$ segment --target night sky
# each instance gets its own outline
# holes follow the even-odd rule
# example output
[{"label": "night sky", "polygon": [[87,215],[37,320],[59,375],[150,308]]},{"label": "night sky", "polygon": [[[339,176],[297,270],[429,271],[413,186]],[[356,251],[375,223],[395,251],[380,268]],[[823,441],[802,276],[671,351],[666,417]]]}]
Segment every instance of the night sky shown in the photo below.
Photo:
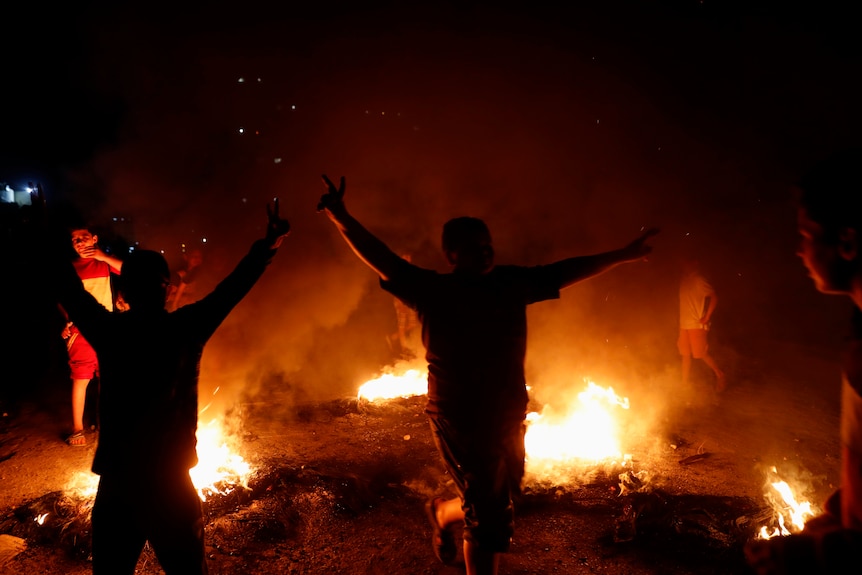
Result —
[{"label": "night sky", "polygon": [[315,212],[322,174],[347,177],[347,204],[356,217],[398,252],[411,252],[417,264],[445,271],[438,238],[443,221],[460,214],[481,217],[490,225],[500,263],[534,264],[621,247],[646,227],[661,227],[650,263],[627,265],[565,291],[561,300],[531,307],[528,373],[539,383],[590,374],[631,380],[668,371],[675,361],[677,258],[684,251],[696,252],[720,296],[715,333],[726,350],[746,354],[758,340],[784,340],[816,345],[838,342],[850,302],[816,293],[794,253],[795,227],[790,185],[808,166],[832,150],[855,142],[862,129],[859,37],[848,8],[708,1],[539,3],[440,2],[332,3],[268,6],[254,2],[169,3],[71,3],[3,9],[3,127],[0,181],[21,189],[28,181],[42,182],[50,203],[72,204],[105,228],[105,236],[161,251],[175,264],[183,246],[206,244],[208,262],[232,265],[262,230],[265,203],[276,195],[295,230],[260,283],[224,324],[205,354],[203,382],[248,389],[275,375],[294,382],[299,396],[349,393],[387,360],[384,336],[395,328],[391,299],[376,286],[376,276],[352,255],[324,215]]}]

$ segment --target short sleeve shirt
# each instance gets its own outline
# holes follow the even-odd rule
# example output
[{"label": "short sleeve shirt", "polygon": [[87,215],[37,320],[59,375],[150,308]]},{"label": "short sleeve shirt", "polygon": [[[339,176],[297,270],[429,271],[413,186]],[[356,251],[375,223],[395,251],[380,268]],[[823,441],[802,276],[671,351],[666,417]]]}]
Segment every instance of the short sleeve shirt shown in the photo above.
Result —
[{"label": "short sleeve shirt", "polygon": [[497,266],[485,275],[455,273],[443,274],[406,264],[390,281],[381,281],[381,286],[417,312],[422,325],[422,338],[429,370],[428,411],[448,414],[474,415],[483,411],[523,416],[527,401],[524,367],[527,331],[526,308],[528,304],[558,297],[562,281],[550,267]]},{"label": "short sleeve shirt", "polygon": [[680,311],[679,317],[681,329],[704,329],[700,321],[704,314],[706,298],[714,294],[714,289],[700,273],[692,272],[682,276],[680,283],[679,295]]}]

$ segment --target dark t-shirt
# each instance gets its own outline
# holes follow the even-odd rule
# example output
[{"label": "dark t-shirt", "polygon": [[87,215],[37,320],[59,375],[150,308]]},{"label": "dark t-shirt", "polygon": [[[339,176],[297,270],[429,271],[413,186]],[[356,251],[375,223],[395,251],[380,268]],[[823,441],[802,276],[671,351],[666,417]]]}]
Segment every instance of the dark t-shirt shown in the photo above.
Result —
[{"label": "dark t-shirt", "polygon": [[428,411],[454,417],[500,416],[523,417],[526,409],[527,397],[524,369],[527,330],[526,307],[531,303],[559,297],[561,279],[548,267],[497,266],[485,275],[454,273],[442,274],[406,263],[394,277],[380,283],[382,287],[417,311],[422,325],[422,337],[429,369]]},{"label": "dark t-shirt", "polygon": [[257,281],[275,252],[259,241],[228,276],[206,297],[175,312],[138,312],[133,308],[123,313],[108,312],[83,289],[80,281],[69,266],[57,283],[61,303],[97,353],[101,371],[99,406],[100,432],[92,469],[97,474],[135,474],[187,470],[196,465],[197,389],[200,362],[205,344],[225,318]]}]

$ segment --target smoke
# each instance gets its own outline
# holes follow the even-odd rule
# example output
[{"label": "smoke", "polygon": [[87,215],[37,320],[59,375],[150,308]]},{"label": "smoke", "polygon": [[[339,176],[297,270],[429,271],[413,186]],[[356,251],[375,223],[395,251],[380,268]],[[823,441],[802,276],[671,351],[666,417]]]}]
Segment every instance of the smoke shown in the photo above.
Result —
[{"label": "smoke", "polygon": [[[89,70],[103,91],[125,102],[126,116],[115,141],[70,177],[98,193],[100,218],[130,217],[132,223],[116,231],[141,247],[162,250],[171,263],[178,261],[183,245],[206,245],[206,266],[222,260],[225,274],[263,232],[265,204],[277,195],[293,230],[262,279],[223,324],[204,351],[201,400],[213,390],[227,404],[274,387],[284,401],[309,401],[349,395],[393,359],[385,341],[396,325],[390,297],[377,286],[376,276],[353,255],[315,203],[324,191],[319,174],[347,178],[346,204],[355,216],[397,252],[410,252],[416,265],[446,271],[438,245],[442,223],[463,214],[484,218],[492,231],[499,263],[536,264],[623,247],[646,227],[662,227],[649,262],[627,264],[565,290],[560,299],[531,307],[528,376],[540,397],[590,376],[625,388],[640,389],[675,366],[677,256],[694,244],[721,297],[715,324],[730,348],[736,338],[773,337],[787,307],[808,299],[807,280],[793,256],[793,214],[783,190],[793,174],[770,145],[771,137],[742,122],[698,123],[705,111],[678,110],[672,85],[644,86],[635,49],[626,51],[585,31],[576,39],[513,31],[511,20],[481,25],[486,14],[446,14],[437,18],[458,17],[443,28],[439,20],[373,24],[375,13],[326,23],[307,16],[232,26],[221,20],[204,31],[163,23],[159,42],[153,42],[155,20],[139,19],[92,31],[95,58]],[[146,38],[153,49],[137,49]]]}]

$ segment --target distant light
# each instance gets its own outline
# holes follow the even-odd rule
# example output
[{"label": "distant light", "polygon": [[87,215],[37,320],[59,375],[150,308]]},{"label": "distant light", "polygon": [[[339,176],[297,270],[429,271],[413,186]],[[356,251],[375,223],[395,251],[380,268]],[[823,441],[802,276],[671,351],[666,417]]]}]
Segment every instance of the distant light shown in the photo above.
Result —
[{"label": "distant light", "polygon": [[258,77],[257,80],[258,84],[259,83],[262,81],[260,77]]},{"label": "distant light", "polygon": [[248,199],[247,201],[247,197],[246,199],[245,197],[241,199],[242,203],[247,203]]},{"label": "distant light", "polygon": [[243,77],[239,77],[238,79],[238,83],[244,83],[244,81],[245,81]]},{"label": "distant light", "polygon": [[277,164],[281,163],[282,162],[282,158],[281,157],[278,157],[274,158],[274,163]]},{"label": "distant light", "polygon": [[207,238],[205,237],[201,239],[202,243],[207,243]]},{"label": "distant light", "polygon": [[238,130],[240,134],[243,134],[244,132],[244,128],[239,128],[239,130]]},{"label": "distant light", "polygon": [[296,109],[296,105],[291,105],[291,109],[294,110]]}]

